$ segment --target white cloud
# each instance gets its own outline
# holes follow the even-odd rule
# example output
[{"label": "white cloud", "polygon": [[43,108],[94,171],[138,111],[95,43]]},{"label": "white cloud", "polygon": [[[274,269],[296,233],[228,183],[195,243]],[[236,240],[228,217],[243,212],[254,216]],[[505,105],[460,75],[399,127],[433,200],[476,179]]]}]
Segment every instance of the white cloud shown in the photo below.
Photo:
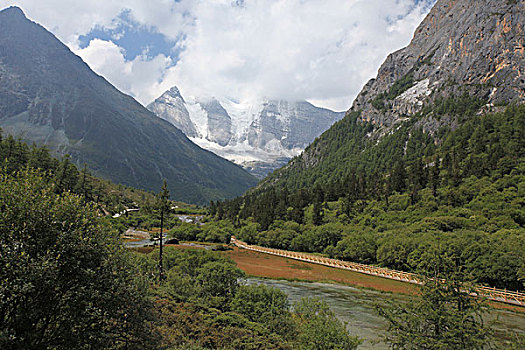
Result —
[{"label": "white cloud", "polygon": [[152,59],[148,59],[146,54],[138,56],[132,61],[126,61],[124,57],[124,50],[110,41],[106,41],[98,39],[93,39],[85,49],[74,48],[75,53],[82,57],[90,66],[95,72],[103,76],[120,90],[128,93],[137,98],[137,100],[143,104],[147,104],[158,96],[156,88],[171,62],[170,58],[163,55],[159,55]]},{"label": "white cloud", "polygon": [[46,0],[0,0],[0,8],[17,5],[23,9],[27,17],[43,25],[60,39],[67,44],[74,44],[79,35],[85,34],[97,26],[108,28],[113,28],[119,23],[118,16],[125,11],[129,11],[135,20],[142,25],[156,28],[170,38],[175,38],[188,26],[192,24],[193,18],[189,15],[196,0],[182,0],[178,1],[170,0]]},{"label": "white cloud", "polygon": [[[414,5],[414,0],[249,0],[243,2],[230,0],[153,0],[149,1],[139,0],[16,0],[10,1],[0,0],[0,8],[14,4],[21,6],[29,18],[41,23],[65,42],[95,70],[123,91],[134,95],[141,103],[147,103],[173,85],[179,86],[184,93],[246,98],[262,95],[273,98],[308,99],[318,104],[340,110],[347,109],[365,82],[375,75],[380,64],[389,52],[408,44],[414,30],[425,14],[424,4]],[[126,10],[140,25],[153,28],[172,39],[184,34],[185,40],[176,44],[185,47],[176,66],[170,66],[170,58],[159,55],[150,60],[144,55],[136,57],[133,61],[126,61],[121,48],[109,41],[92,40],[87,48],[79,50],[77,40],[79,35],[88,33],[96,25],[112,29],[118,22],[118,16]]]},{"label": "white cloud", "polygon": [[380,64],[388,53],[407,44],[413,31],[424,15],[423,6],[415,6],[412,0],[377,0],[351,1],[329,0],[283,0],[277,1],[254,0],[246,1],[244,7],[232,7],[228,1],[210,3],[202,2],[195,9],[198,21],[185,42],[186,48],[178,64],[167,77],[167,83],[180,85],[183,91],[199,94],[202,89],[210,90],[213,95],[224,94],[237,97],[248,97],[252,95],[262,95],[273,98],[305,99],[340,110],[348,108],[352,100],[366,81],[375,75]]}]

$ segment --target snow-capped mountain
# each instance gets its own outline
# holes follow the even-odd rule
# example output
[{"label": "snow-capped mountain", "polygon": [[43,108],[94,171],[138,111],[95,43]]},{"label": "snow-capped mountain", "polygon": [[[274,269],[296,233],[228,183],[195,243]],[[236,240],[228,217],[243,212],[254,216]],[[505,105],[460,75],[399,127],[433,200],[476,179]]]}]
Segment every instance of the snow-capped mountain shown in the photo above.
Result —
[{"label": "snow-capped mountain", "polygon": [[263,99],[240,102],[224,98],[213,99],[183,98],[177,87],[173,87],[146,107],[160,117],[168,121],[180,129],[196,144],[244,167],[260,178],[286,163],[291,158],[298,155],[319,135],[344,116],[344,112],[334,112],[327,109],[317,107],[306,101],[295,102]]}]

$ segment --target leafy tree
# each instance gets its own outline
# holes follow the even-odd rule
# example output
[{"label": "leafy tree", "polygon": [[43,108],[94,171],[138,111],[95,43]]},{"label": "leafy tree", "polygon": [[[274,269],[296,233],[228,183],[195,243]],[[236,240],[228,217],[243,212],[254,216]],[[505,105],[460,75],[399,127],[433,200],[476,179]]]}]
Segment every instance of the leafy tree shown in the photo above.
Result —
[{"label": "leafy tree", "polygon": [[434,277],[425,279],[424,283],[420,288],[420,293],[405,305],[400,304],[389,308],[378,308],[379,313],[387,320],[389,326],[386,340],[393,349],[433,350],[456,349],[485,349],[491,342],[493,332],[490,325],[484,325],[483,314],[488,311],[482,300],[468,295],[473,290],[465,281],[465,275],[458,270],[451,258],[443,257],[438,257],[434,260],[435,272]]},{"label": "leafy tree", "polygon": [[54,189],[38,171],[24,170],[16,175],[8,175],[0,168],[0,279],[0,349],[36,349],[141,348],[154,346],[146,343],[152,340],[148,327],[150,321],[148,309],[150,303],[143,297],[147,294],[145,284],[134,277],[135,271],[129,263],[123,247],[102,223],[93,207],[85,204],[81,197],[67,193],[55,194]]},{"label": "leafy tree", "polygon": [[291,338],[294,333],[294,324],[289,311],[288,299],[285,293],[278,289],[265,286],[266,285],[244,285],[239,288],[231,304],[232,311],[238,312],[246,317],[251,321],[266,324],[269,330],[279,334],[287,338]]},{"label": "leafy tree", "polygon": [[361,342],[360,338],[350,336],[347,331],[344,323],[340,322],[329,308],[325,302],[315,298],[303,298],[293,306],[295,319],[299,329],[298,340],[301,349],[310,350],[327,350],[332,349],[345,350],[356,349]]},{"label": "leafy tree", "polygon": [[206,298],[209,305],[223,310],[228,309],[229,303],[237,292],[239,279],[244,277],[246,275],[234,265],[218,262],[210,262],[200,266],[196,279],[200,288],[200,295],[204,298]]}]

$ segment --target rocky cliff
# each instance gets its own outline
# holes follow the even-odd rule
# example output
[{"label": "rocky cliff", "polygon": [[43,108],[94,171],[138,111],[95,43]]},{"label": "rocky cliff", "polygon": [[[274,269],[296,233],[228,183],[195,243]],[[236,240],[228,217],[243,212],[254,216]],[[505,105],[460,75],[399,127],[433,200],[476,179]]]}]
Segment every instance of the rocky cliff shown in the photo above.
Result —
[{"label": "rocky cliff", "polygon": [[[362,120],[370,121],[381,126],[389,126],[421,112],[424,106],[432,106],[435,102],[455,96],[467,95],[480,100],[486,108],[508,103],[525,101],[525,0],[484,0],[480,1],[462,0],[439,0],[428,15],[416,30],[412,41],[407,47],[390,54],[379,70],[376,78],[369,81],[355,100],[350,111],[360,111]],[[422,123],[434,132],[441,123],[430,113]]]},{"label": "rocky cliff", "polygon": [[178,128],[188,137],[196,137],[199,135],[196,130],[195,127],[190,118],[189,113],[185,106],[185,102],[177,87],[173,87],[153,102],[147,108],[159,117],[169,122]]},{"label": "rocky cliff", "polygon": [[219,101],[213,98],[213,100],[199,104],[207,114],[207,122],[206,139],[223,147],[228,145],[232,139],[233,135],[231,118],[227,111],[223,108]]},{"label": "rocky cliff", "polygon": [[432,150],[443,141],[443,136],[473,118],[504,109],[504,105],[525,103],[525,1],[505,0],[439,0],[416,30],[410,45],[389,55],[378,71],[377,77],[366,84],[343,119],[330,128],[305,149],[303,154],[261,182],[259,187],[284,186],[290,188],[338,182],[353,171],[375,168],[382,172],[390,172],[393,166],[403,161],[408,163],[415,158],[406,159],[408,154],[432,154]]}]

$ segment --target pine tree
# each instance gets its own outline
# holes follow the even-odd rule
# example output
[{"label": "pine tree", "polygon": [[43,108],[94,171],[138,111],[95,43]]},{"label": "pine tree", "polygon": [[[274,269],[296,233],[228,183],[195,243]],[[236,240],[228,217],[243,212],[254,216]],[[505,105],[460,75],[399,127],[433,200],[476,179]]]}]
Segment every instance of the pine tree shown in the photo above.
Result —
[{"label": "pine tree", "polygon": [[164,220],[170,212],[171,207],[169,199],[169,191],[166,180],[164,178],[163,184],[161,190],[157,196],[156,210],[158,211],[160,218],[160,233],[159,240],[160,238],[159,253],[159,281],[162,282],[164,278],[163,267],[163,232]]},{"label": "pine tree", "polygon": [[405,164],[403,160],[398,160],[395,164],[392,170],[392,172],[390,178],[391,180],[392,190],[401,193],[406,189],[406,180],[407,176],[405,168]]},{"label": "pine tree", "polygon": [[467,283],[465,274],[457,267],[452,257],[436,256],[433,263],[434,273],[432,277],[426,277],[418,295],[406,304],[393,305],[389,308],[378,308],[378,313],[387,320],[389,328],[385,339],[392,349],[434,350],[449,349],[484,349],[491,343],[493,332],[491,325],[484,324],[483,315],[487,310],[484,301],[469,295],[472,291],[472,286]]},{"label": "pine tree", "polygon": [[432,189],[432,193],[434,197],[437,197],[437,188],[439,187],[440,181],[440,172],[439,157],[436,157],[434,164],[430,167],[429,172],[429,182]]}]

